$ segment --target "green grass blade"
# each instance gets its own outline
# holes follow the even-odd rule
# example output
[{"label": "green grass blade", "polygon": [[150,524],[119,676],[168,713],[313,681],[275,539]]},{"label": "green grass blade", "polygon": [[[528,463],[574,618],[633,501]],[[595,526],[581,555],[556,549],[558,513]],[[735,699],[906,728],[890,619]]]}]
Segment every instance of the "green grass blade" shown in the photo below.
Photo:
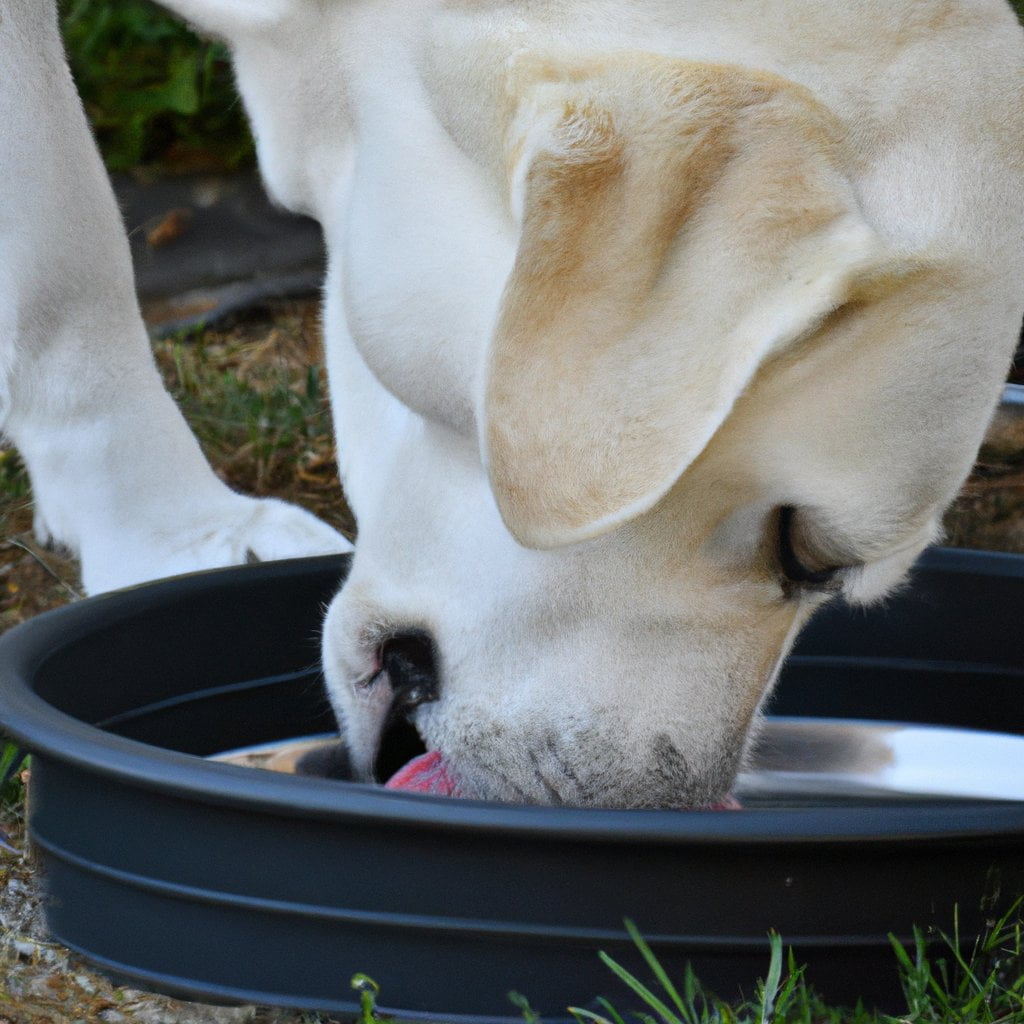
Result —
[{"label": "green grass blade", "polygon": [[676,1014],[646,986],[642,982],[602,950],[598,956],[606,966],[668,1024],[684,1024]]},{"label": "green grass blade", "polygon": [[613,1024],[607,1018],[593,1011],[583,1008],[571,1006],[567,1008],[569,1013],[578,1021],[583,1022],[592,1022],[592,1024]]},{"label": "green grass blade", "polygon": [[665,969],[655,955],[632,920],[626,919],[624,923],[628,933],[654,975],[677,1009],[683,1020],[687,1024],[696,1024],[692,1017],[686,1004],[680,995]]},{"label": "green grass blade", "polygon": [[769,933],[770,951],[770,961],[767,977],[761,986],[759,1024],[770,1024],[773,1018],[776,999],[779,992],[781,981],[783,957],[781,936],[773,930]]},{"label": "green grass blade", "polygon": [[[539,1024],[540,1020],[539,1014],[533,1009],[526,996],[515,990],[513,990],[507,993],[507,998],[520,1012],[525,1024]],[[568,1010],[572,1013],[572,1007]]]},{"label": "green grass blade", "polygon": [[922,1009],[927,1003],[926,991],[928,987],[927,978],[923,976],[922,964],[912,959],[905,946],[894,934],[890,933],[888,937],[898,962],[901,984],[907,1005],[908,1019],[917,1020],[921,1015]]},{"label": "green grass blade", "polygon": [[614,1024],[625,1024],[624,1020],[613,1005],[605,997],[599,997],[596,1001],[598,1005],[602,1007],[608,1015]]},{"label": "green grass blade", "polygon": [[360,1003],[360,1014],[357,1019],[359,1024],[377,1024],[376,1017],[376,1001],[380,991],[380,986],[370,977],[362,973],[356,973],[351,979],[350,986],[358,995]]}]

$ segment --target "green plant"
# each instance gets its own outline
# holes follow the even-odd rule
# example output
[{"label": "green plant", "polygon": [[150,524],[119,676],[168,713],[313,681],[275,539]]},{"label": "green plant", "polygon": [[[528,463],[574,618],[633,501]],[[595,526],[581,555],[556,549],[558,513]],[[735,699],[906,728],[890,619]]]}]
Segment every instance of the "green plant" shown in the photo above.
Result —
[{"label": "green plant", "polygon": [[[907,1014],[895,1017],[868,1010],[861,1003],[851,1008],[830,1006],[814,991],[791,950],[784,955],[782,938],[773,932],[769,937],[770,955],[765,979],[758,981],[753,999],[728,1004],[703,988],[688,964],[679,983],[674,982],[631,920],[626,922],[626,929],[652,975],[652,982],[645,982],[602,951],[599,958],[639,1001],[642,1009],[622,1012],[606,998],[596,999],[597,1010],[570,1006],[569,1011],[580,1024],[827,1024],[1024,1024],[1024,900],[1019,900],[990,923],[986,933],[965,951],[956,914],[952,936],[936,931],[930,943],[921,929],[914,929],[914,949],[908,950],[896,939],[890,936],[907,1003]],[[527,1024],[541,1024],[541,1019],[522,994],[509,993]]]},{"label": "green plant", "polygon": [[[603,951],[599,955],[602,961],[653,1014],[635,1012],[628,1014],[644,1024],[718,1024],[769,1024],[774,1021],[800,1020],[808,1021],[820,1019],[823,1007],[805,983],[803,968],[796,965],[791,951],[785,959],[781,937],[774,932],[769,935],[770,957],[766,977],[757,983],[755,1000],[737,1005],[727,1004],[703,989],[689,964],[685,968],[681,986],[676,985],[632,921],[626,920],[626,929],[654,977],[660,992],[642,981]],[[578,1007],[569,1007],[570,1012],[580,1024],[625,1024],[624,1016],[609,1000],[602,998],[597,1001],[604,1013]],[[787,968],[784,978],[784,962]]]},{"label": "green plant", "polygon": [[330,424],[328,407],[321,380],[322,368],[318,365],[302,368],[260,365],[244,373],[228,359],[217,359],[199,341],[187,344],[172,343],[157,351],[171,391],[214,462],[239,486],[262,495],[293,476],[304,459],[315,456],[330,443]]},{"label": "green plant", "polygon": [[20,457],[14,449],[0,447],[0,500],[21,500],[27,498],[30,490],[27,473]]},{"label": "green plant", "polygon": [[317,311],[314,303],[284,303],[267,321],[255,316],[245,323],[219,330],[191,331],[155,343],[154,353],[167,385],[217,472],[231,486],[249,494],[270,495],[299,503],[350,536],[355,529],[338,482]]},{"label": "green plant", "polygon": [[60,0],[61,24],[72,70],[108,167],[119,171],[145,162],[181,170],[234,168],[252,159],[253,145],[237,95],[226,51],[220,44],[198,38],[192,31],[147,0]]},{"label": "green plant", "polygon": [[954,931],[952,937],[940,931],[938,937],[946,952],[931,952],[924,931],[914,928],[914,947],[910,951],[894,937],[890,939],[900,966],[909,1019],[922,1022],[977,1024],[1002,1024],[1024,1021],[1024,941],[1022,913],[1024,900],[1018,900],[999,917],[991,922],[987,932],[976,940],[966,955],[959,931],[959,914],[954,912]]},{"label": "green plant", "polygon": [[0,809],[15,807],[19,806],[23,800],[23,784],[20,777],[20,769],[25,759],[24,751],[12,743],[0,740]]},{"label": "green plant", "polygon": [[363,973],[356,973],[351,980],[351,988],[358,994],[360,1003],[360,1014],[355,1024],[376,1024],[377,1020],[376,1007],[376,1001],[381,987],[373,979]]}]

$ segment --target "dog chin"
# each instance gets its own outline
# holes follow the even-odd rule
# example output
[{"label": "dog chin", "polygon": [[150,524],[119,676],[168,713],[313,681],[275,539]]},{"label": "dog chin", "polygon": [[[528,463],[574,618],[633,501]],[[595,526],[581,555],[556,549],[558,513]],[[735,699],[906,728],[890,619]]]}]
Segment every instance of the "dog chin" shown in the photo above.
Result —
[{"label": "dog chin", "polygon": [[646,763],[624,751],[615,751],[602,744],[599,755],[584,763],[567,756],[576,744],[548,733],[536,745],[523,741],[514,752],[508,746],[490,747],[480,741],[463,745],[469,753],[462,757],[457,750],[447,755],[440,747],[426,744],[426,751],[413,757],[392,773],[385,783],[390,790],[513,804],[629,809],[727,810],[740,807],[729,791],[739,766],[733,757],[726,755],[696,772],[666,735],[654,737]]},{"label": "dog chin", "polygon": [[[470,799],[484,799],[482,795],[456,777],[439,751],[433,750],[415,757],[395,773],[385,784],[387,789],[424,795]],[[681,810],[738,810],[742,807],[733,795],[727,794],[716,800],[704,803],[679,805],[673,801],[669,806]],[[626,806],[634,808],[645,806],[631,798]],[[523,803],[521,797],[514,800],[492,797],[502,802]],[[564,805],[565,801],[555,800],[539,801]]]}]

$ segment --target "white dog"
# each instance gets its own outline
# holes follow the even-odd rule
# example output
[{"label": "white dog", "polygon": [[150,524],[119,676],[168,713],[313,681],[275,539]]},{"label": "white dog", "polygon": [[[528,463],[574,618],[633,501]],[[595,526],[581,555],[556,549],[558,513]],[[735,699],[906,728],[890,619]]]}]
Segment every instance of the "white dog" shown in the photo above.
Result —
[{"label": "white dog", "polygon": [[[282,204],[320,219],[329,247],[325,318],[339,461],[360,534],[350,577],[326,616],[324,655],[331,693],[359,775],[372,776],[382,731],[398,709],[407,712],[462,793],[493,799],[612,806],[702,806],[727,794],[783,657],[813,611],[834,594],[859,603],[884,595],[937,533],[941,514],[967,472],[997,398],[1024,307],[1024,38],[1005,0],[765,0],[759,4],[688,0],[166,0],[177,12],[230,43],[269,190]],[[94,590],[206,557],[195,535],[239,526],[232,550],[265,553],[249,502],[217,490],[144,361],[126,262],[99,167],[88,148],[49,16],[32,0],[8,0],[0,28],[5,426],[28,458],[46,531],[80,549]],[[279,508],[283,551],[332,543]]]}]

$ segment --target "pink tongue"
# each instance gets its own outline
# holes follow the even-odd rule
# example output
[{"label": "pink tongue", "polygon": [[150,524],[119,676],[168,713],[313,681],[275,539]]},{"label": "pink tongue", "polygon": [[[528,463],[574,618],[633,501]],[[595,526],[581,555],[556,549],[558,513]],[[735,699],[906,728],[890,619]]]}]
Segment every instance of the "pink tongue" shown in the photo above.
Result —
[{"label": "pink tongue", "polygon": [[[448,771],[440,751],[434,750],[418,756],[397,771],[385,784],[386,788],[401,791],[433,795],[455,797],[461,796],[457,783]],[[741,806],[735,798],[730,795],[705,809],[717,811],[740,810]]]},{"label": "pink tongue", "polygon": [[440,752],[435,750],[418,756],[397,771],[385,784],[386,788],[411,792],[444,796],[459,796],[457,784],[448,771]]},{"label": "pink tongue", "polygon": [[738,800],[730,794],[725,797],[722,800],[710,805],[705,809],[715,811],[731,811],[742,810],[742,806]]}]

